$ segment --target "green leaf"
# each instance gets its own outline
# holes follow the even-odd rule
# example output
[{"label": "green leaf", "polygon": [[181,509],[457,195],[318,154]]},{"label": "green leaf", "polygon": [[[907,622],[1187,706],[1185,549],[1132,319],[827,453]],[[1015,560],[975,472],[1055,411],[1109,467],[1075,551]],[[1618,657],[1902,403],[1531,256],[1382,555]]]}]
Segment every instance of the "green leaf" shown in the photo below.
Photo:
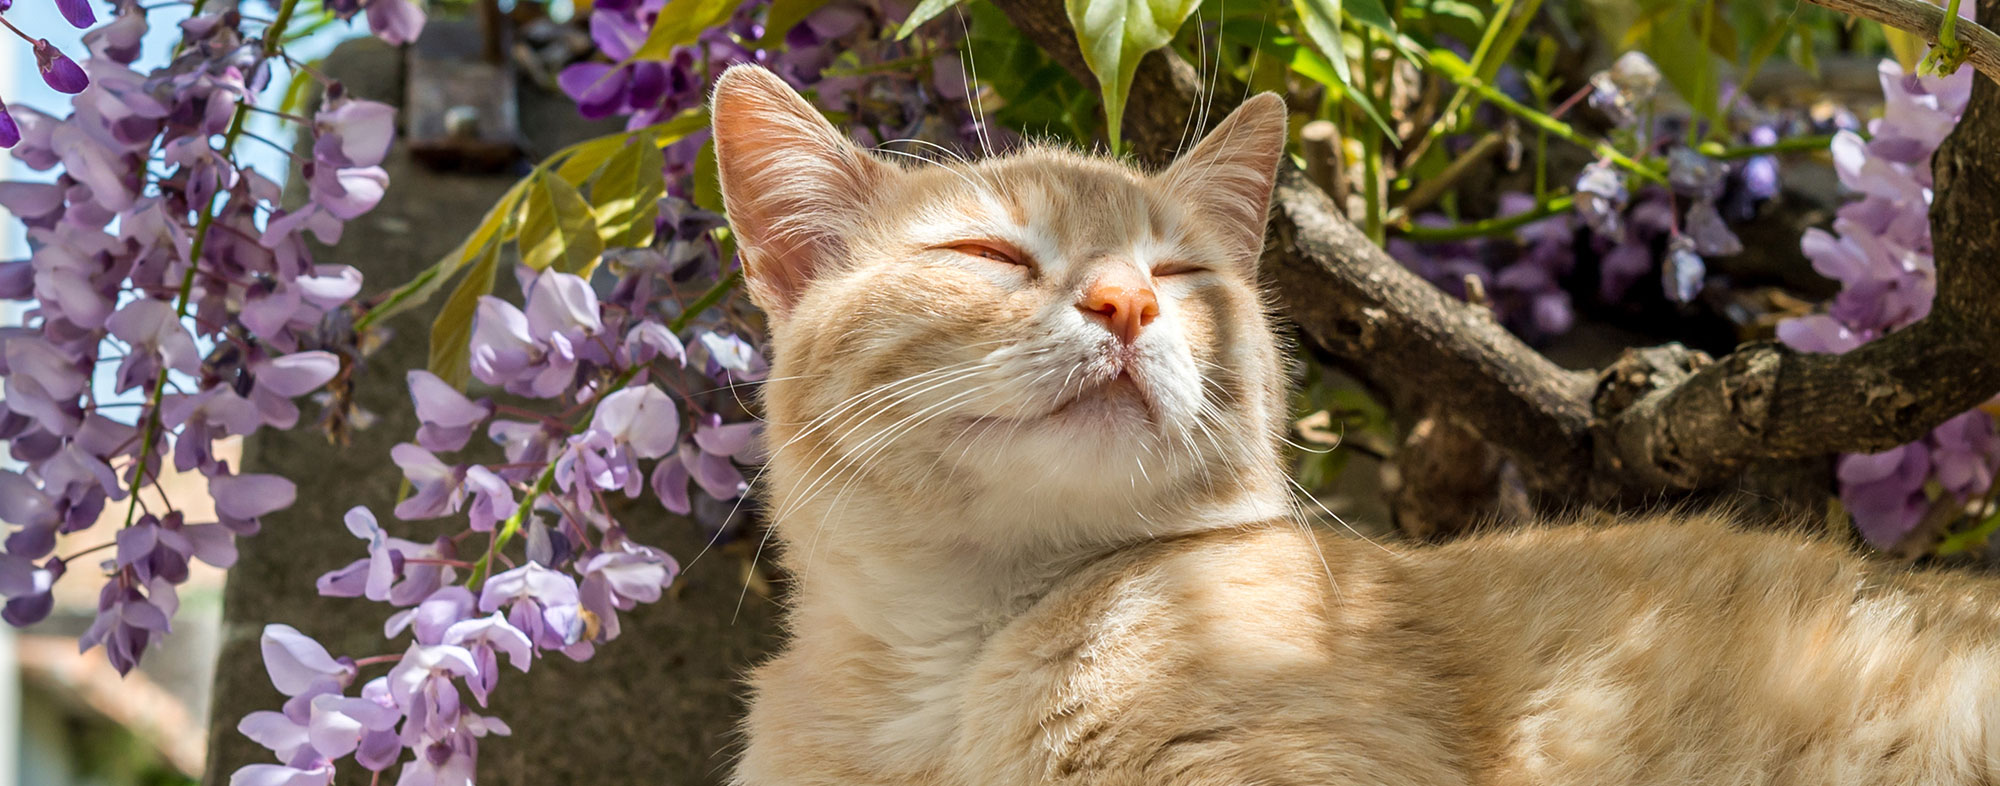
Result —
[{"label": "green leaf", "polygon": [[674,8],[659,14],[645,41],[630,59],[637,61],[656,61],[668,59],[675,47],[694,43],[702,32],[718,25],[728,18],[740,4],[740,0],[676,0]]},{"label": "green leaf", "polygon": [[523,262],[536,270],[551,268],[567,273],[582,273],[590,269],[601,257],[603,245],[591,206],[572,185],[562,178],[539,172],[526,196],[526,213],[520,231],[519,241]]},{"label": "green leaf", "polygon": [[1114,152],[1121,148],[1123,113],[1138,63],[1144,55],[1169,43],[1180,26],[1198,5],[1197,0],[1065,0],[1066,13],[1075,31],[1086,63],[1098,80],[1103,99],[1109,139]]},{"label": "green leaf", "polygon": [[1353,88],[1353,80],[1342,37],[1341,22],[1343,11],[1342,0],[1292,0],[1307,37],[1322,53],[1332,68],[1335,81],[1348,100],[1352,102],[1391,139],[1397,138],[1393,128],[1381,114],[1366,94]]},{"label": "green leaf", "polygon": [[667,189],[662,174],[665,163],[663,154],[650,135],[643,135],[621,150],[606,163],[590,187],[590,204],[598,223],[598,233],[605,247],[643,247],[652,244],[659,210],[659,201]]},{"label": "green leaf", "polygon": [[[279,108],[279,112],[292,113],[299,112],[305,107],[309,91],[319,83],[312,76],[313,71],[306,68],[296,68],[287,86]],[[312,69],[319,68],[324,61],[314,61],[308,65]]]},{"label": "green leaf", "polygon": [[545,177],[550,167],[557,167],[557,178],[571,185],[582,185],[610,158],[625,148],[629,139],[641,135],[651,135],[655,146],[664,147],[708,126],[706,110],[692,109],[666,121],[632,131],[615,133],[573,144],[551,155],[531,173],[515,183],[487,213],[473,233],[455,249],[412,279],[392,291],[383,301],[357,320],[356,326],[363,329],[427,301],[466,264],[474,260],[490,241],[503,242],[515,238],[518,228],[513,221],[531,184]]},{"label": "green leaf", "polygon": [[756,45],[762,50],[781,46],[788,31],[816,11],[827,4],[830,0],[774,0],[766,13],[765,30]]},{"label": "green leaf", "polygon": [[895,38],[900,41],[912,34],[922,25],[944,12],[960,4],[966,0],[922,0],[901,24]]},{"label": "green leaf", "polygon": [[1398,33],[1393,19],[1380,0],[1347,0],[1344,10],[1346,16],[1360,23],[1373,28],[1393,38]]},{"label": "green leaf", "polygon": [[432,323],[427,367],[434,374],[461,390],[467,386],[469,378],[470,337],[480,295],[488,295],[494,283],[500,248],[499,241],[487,245],[465,277],[449,296]]}]

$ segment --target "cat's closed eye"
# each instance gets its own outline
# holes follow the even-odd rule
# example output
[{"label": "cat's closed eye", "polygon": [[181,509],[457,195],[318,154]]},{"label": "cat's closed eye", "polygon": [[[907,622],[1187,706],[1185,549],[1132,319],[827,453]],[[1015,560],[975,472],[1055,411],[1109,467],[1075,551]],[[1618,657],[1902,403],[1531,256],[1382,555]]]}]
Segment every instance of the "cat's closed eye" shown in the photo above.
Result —
[{"label": "cat's closed eye", "polygon": [[1006,244],[995,241],[963,241],[941,246],[943,249],[1000,263],[1032,269],[1032,265],[1028,262],[1025,256]]},{"label": "cat's closed eye", "polygon": [[1170,261],[1157,264],[1151,268],[1150,274],[1155,278],[1161,278],[1190,275],[1209,271],[1209,268],[1196,264],[1185,262]]}]

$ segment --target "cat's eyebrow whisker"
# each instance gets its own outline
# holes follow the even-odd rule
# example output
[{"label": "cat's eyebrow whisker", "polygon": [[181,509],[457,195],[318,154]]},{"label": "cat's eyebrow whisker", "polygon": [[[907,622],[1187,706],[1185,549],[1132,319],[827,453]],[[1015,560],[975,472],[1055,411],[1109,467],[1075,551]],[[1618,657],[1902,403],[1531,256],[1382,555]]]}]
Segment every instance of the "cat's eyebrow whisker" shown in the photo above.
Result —
[{"label": "cat's eyebrow whisker", "polygon": [[[961,153],[929,140],[913,137],[901,137],[892,139],[883,140],[875,149],[882,152],[898,152],[896,151],[884,150],[884,146],[902,143],[908,143],[923,146],[937,151],[955,162],[969,166],[973,162]],[[942,162],[932,159],[922,159],[941,166]]]},{"label": "cat's eyebrow whisker", "polygon": [[879,152],[902,156],[927,163],[951,173],[958,177],[976,192],[984,192],[980,184],[974,182],[967,174],[967,169],[949,166],[941,162],[918,155],[910,152],[883,147],[879,147],[874,149]]}]

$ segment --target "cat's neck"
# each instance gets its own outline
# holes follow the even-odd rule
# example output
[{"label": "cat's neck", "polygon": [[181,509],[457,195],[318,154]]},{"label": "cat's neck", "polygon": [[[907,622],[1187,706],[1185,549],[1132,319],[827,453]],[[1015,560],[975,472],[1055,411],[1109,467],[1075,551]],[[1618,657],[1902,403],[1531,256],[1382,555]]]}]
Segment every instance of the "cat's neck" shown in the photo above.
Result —
[{"label": "cat's neck", "polygon": [[[1206,500],[1185,500],[1121,514],[1093,512],[1075,521],[1049,520],[1062,514],[1025,505],[914,509],[867,495],[791,511],[791,516],[817,525],[788,528],[787,563],[797,581],[799,614],[837,619],[800,619],[797,628],[803,635],[819,622],[834,622],[895,648],[932,646],[940,641],[984,637],[1029,606],[1057,582],[1091,562],[1128,547],[1168,538],[1268,521],[1290,515],[1283,494],[1267,489],[1242,491]],[[950,537],[950,533],[1043,533],[1024,537]]]}]

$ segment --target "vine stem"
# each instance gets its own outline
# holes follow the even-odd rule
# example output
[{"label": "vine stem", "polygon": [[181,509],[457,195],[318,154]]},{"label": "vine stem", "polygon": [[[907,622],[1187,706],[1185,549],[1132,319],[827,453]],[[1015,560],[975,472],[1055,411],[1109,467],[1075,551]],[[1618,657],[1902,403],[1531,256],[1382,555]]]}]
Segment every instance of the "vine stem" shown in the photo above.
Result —
[{"label": "vine stem", "polygon": [[[140,503],[139,492],[146,483],[153,452],[163,429],[160,407],[168,381],[168,369],[163,365],[155,379],[146,409],[147,414],[142,429],[141,448],[129,489],[131,499],[123,526],[130,527],[135,520]],[[192,291],[209,232],[213,226],[216,210],[211,202],[196,220],[184,274],[177,293],[175,305],[177,320],[188,317]],[[277,43],[292,16],[298,0],[283,0],[275,19],[265,31],[263,54],[252,71],[277,53]],[[219,152],[227,158],[242,137],[252,98],[246,95],[236,106]],[[196,0],[191,11],[198,16],[202,7],[202,0]]]},{"label": "vine stem", "polygon": [[[515,510],[503,524],[489,543],[487,550],[473,565],[466,585],[469,590],[477,591],[489,575],[493,558],[501,552],[515,536],[540,497],[549,491],[558,462],[551,460],[537,477]],[[621,373],[596,399],[601,403],[605,397],[623,388],[643,370],[644,366],[636,366]],[[580,433],[588,428],[595,419],[597,410],[593,409],[591,416],[570,431],[572,435]]]}]

